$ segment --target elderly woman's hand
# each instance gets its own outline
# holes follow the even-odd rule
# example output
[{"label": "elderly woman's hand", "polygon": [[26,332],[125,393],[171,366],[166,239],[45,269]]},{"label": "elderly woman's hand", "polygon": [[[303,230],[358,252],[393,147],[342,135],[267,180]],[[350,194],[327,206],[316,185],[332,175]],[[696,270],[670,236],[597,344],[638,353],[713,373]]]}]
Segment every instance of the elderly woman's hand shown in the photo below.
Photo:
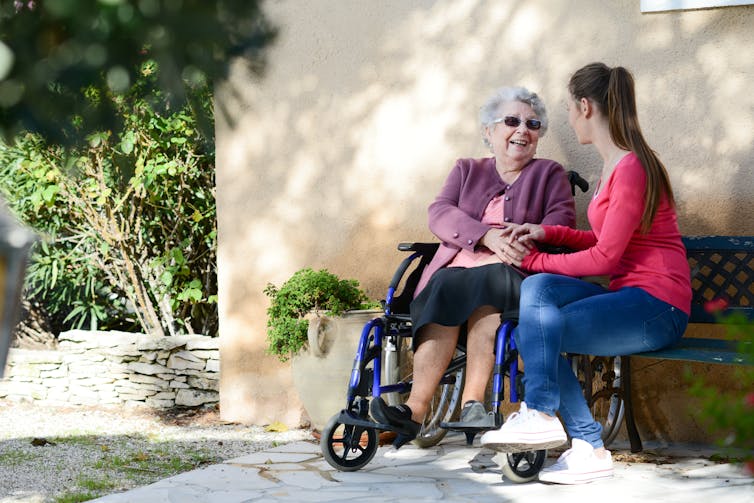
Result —
[{"label": "elderly woman's hand", "polygon": [[503,263],[520,266],[523,259],[530,252],[530,246],[523,242],[511,241],[508,237],[505,229],[500,229],[492,228],[481,238],[480,243],[498,256]]},{"label": "elderly woman's hand", "polygon": [[545,236],[545,231],[541,225],[529,223],[523,224],[509,224],[502,232],[502,236],[507,238],[510,242],[522,245],[530,249],[534,246],[533,242],[542,240]]}]

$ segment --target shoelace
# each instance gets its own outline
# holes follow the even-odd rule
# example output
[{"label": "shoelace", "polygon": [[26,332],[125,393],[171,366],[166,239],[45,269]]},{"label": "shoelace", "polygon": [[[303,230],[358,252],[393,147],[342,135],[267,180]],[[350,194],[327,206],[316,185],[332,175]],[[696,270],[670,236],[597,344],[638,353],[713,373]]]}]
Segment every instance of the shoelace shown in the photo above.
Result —
[{"label": "shoelace", "polygon": [[584,450],[575,449],[572,447],[562,453],[554,465],[566,465],[568,458],[574,457],[574,459],[580,458],[581,459],[586,459],[593,455],[593,452],[589,452]]},{"label": "shoelace", "polygon": [[534,411],[528,409],[525,402],[522,402],[521,405],[520,410],[511,414],[505,424],[516,424],[525,420],[531,416]]},{"label": "shoelace", "polygon": [[568,459],[578,452],[573,449],[574,448],[570,448],[563,452],[558,458],[555,463],[548,468],[548,471],[555,471],[564,470],[568,468]]},{"label": "shoelace", "polygon": [[572,456],[575,452],[573,448],[569,448],[569,449],[562,453],[559,457],[555,464],[564,464],[568,458]]}]

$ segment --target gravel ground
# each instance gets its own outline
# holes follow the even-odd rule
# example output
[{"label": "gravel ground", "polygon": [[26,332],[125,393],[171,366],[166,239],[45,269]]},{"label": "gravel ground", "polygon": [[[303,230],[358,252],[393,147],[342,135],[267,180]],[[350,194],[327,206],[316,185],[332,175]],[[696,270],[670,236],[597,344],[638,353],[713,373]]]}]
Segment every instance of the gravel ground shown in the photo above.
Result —
[{"label": "gravel ground", "polygon": [[221,421],[217,410],[173,410],[159,413],[119,408],[58,408],[0,402],[0,503],[77,502],[146,485],[171,475],[289,442],[313,438],[309,430],[270,431],[275,427],[240,425]]}]

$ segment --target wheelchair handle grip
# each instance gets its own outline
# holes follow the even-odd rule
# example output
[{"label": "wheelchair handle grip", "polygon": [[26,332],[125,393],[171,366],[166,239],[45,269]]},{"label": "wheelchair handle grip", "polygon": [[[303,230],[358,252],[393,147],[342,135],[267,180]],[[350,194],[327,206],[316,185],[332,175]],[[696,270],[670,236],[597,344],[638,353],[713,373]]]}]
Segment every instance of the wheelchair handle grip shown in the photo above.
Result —
[{"label": "wheelchair handle grip", "polygon": [[580,176],[578,172],[572,170],[567,173],[569,182],[571,186],[571,191],[573,196],[575,196],[577,187],[584,193],[588,191],[589,187],[589,183],[585,179]]}]

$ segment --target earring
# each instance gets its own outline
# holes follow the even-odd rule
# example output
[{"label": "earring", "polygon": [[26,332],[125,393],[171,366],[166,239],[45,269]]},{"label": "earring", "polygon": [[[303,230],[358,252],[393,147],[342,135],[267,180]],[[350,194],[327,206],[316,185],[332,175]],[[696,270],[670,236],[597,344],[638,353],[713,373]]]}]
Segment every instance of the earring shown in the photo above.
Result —
[{"label": "earring", "polygon": [[489,140],[485,137],[483,137],[483,142],[486,147],[490,150],[490,152],[494,154],[494,150],[493,146]]}]

